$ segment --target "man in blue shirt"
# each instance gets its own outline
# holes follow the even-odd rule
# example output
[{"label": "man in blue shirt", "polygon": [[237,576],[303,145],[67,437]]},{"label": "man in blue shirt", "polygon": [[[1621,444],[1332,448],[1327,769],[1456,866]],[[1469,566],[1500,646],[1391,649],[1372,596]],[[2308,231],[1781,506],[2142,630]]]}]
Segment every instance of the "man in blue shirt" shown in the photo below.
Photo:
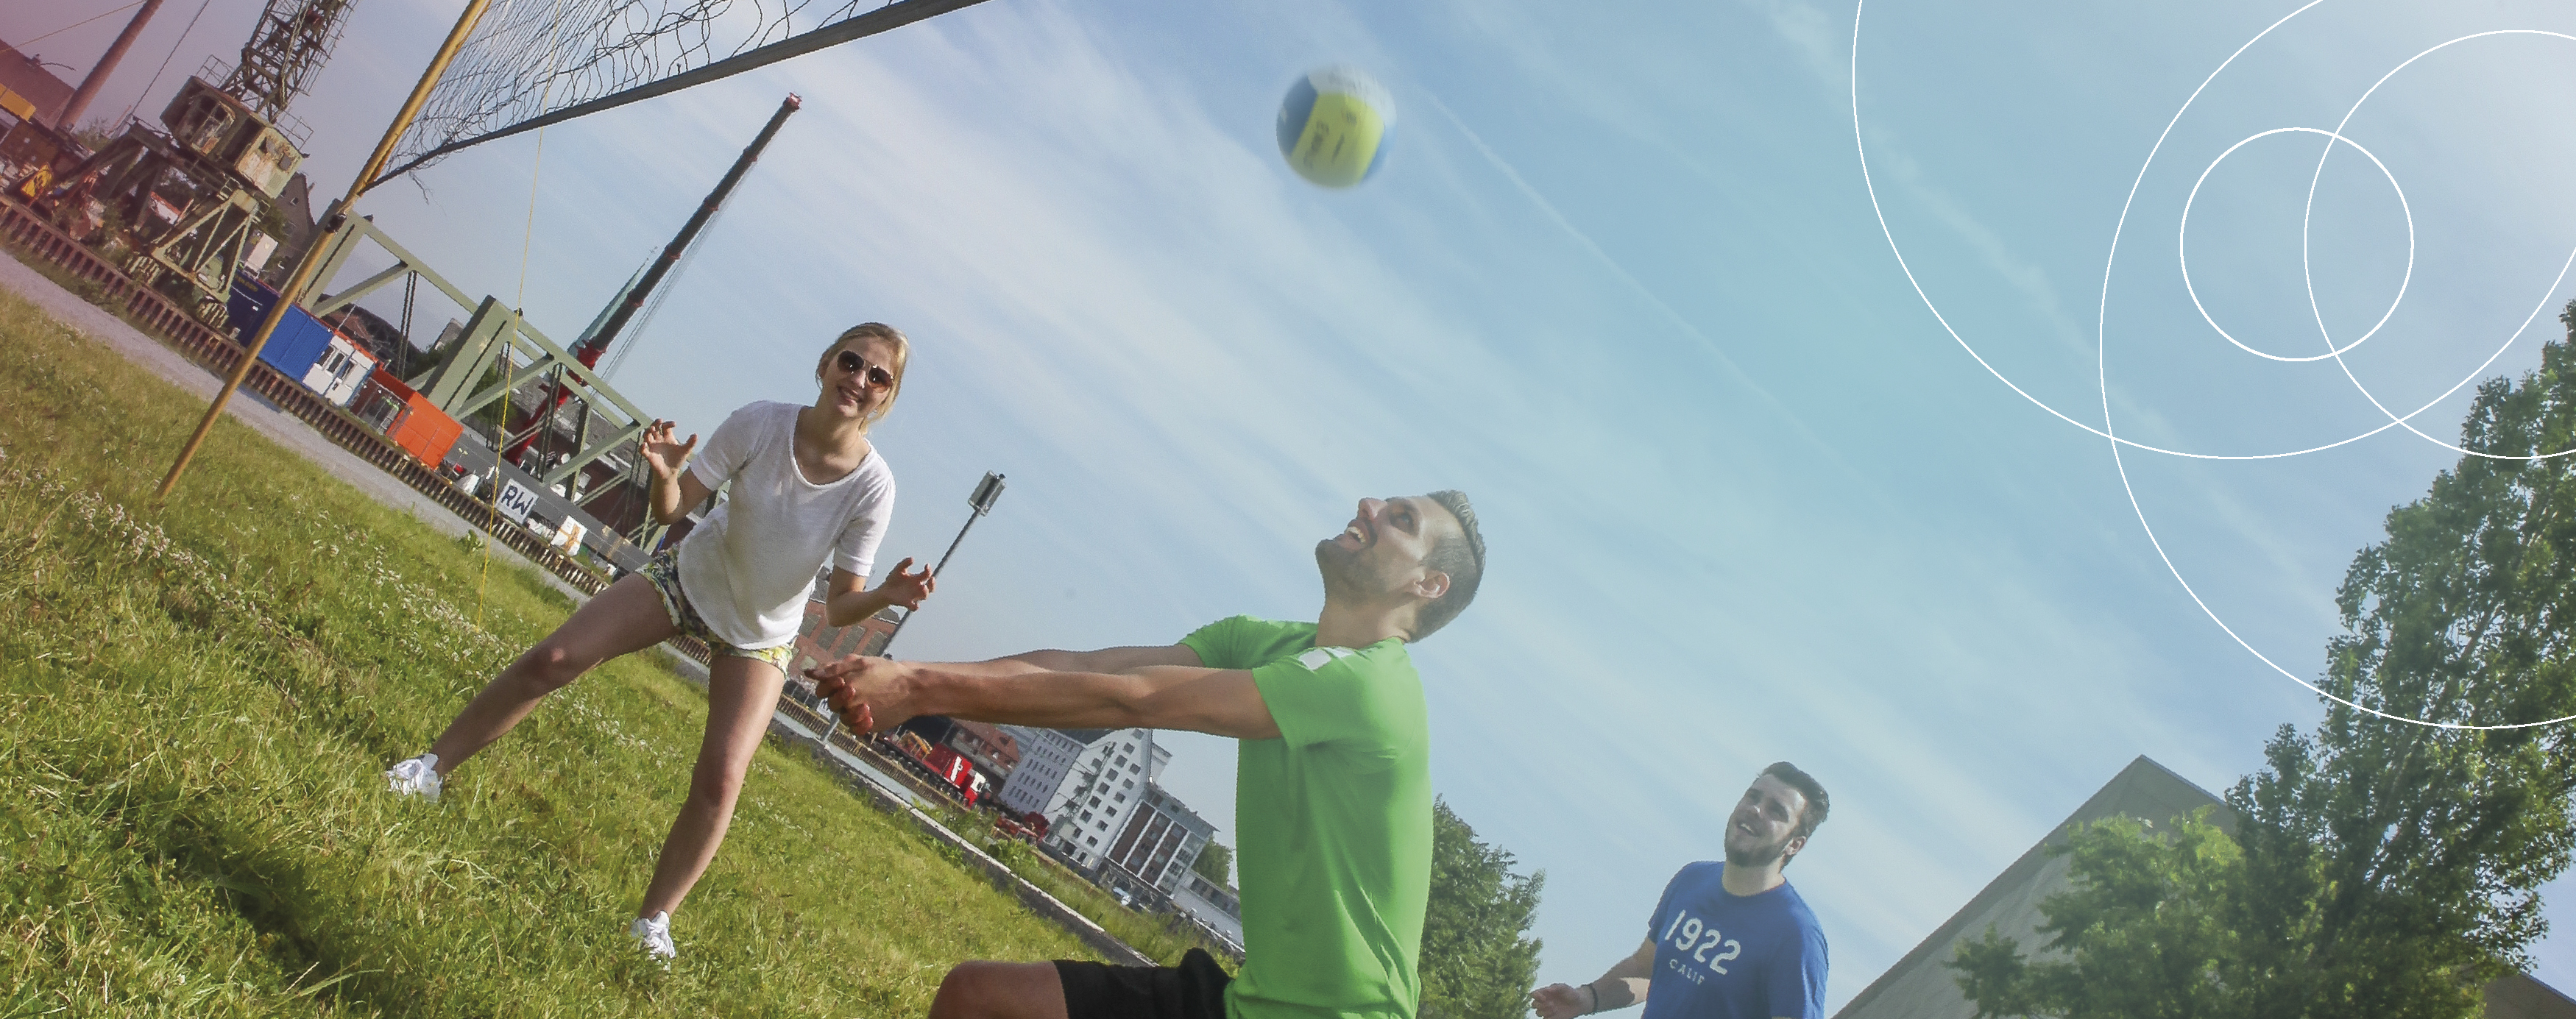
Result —
[{"label": "man in blue shirt", "polygon": [[1827,815],[1830,799],[1819,783],[1787,761],[1765,768],[1730,814],[1724,839],[1725,863],[1706,861],[1685,865],[1669,883],[1649,922],[1646,940],[1634,955],[1615,964],[1596,981],[1577,987],[1557,983],[1532,992],[1532,1006],[1542,1019],[1565,1019],[1647,1002],[1642,1019],[1822,1019],[1827,968],[1827,943],[1812,912],[1783,876],[1783,869]]}]

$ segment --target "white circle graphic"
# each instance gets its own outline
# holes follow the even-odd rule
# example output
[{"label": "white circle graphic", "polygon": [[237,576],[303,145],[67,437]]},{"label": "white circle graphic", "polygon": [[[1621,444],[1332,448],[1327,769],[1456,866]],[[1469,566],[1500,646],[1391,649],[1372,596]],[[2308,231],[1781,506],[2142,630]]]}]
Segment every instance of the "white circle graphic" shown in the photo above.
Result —
[{"label": "white circle graphic", "polygon": [[[2412,279],[2416,250],[2414,219],[2400,183],[2374,153],[2339,134],[2314,128],[2284,127],[2260,132],[2242,139],[2211,160],[2194,184],[2183,205],[2178,232],[2178,256],[2185,288],[2201,318],[2230,343],[2250,354],[2276,361],[2299,363],[2336,358],[2372,338],[2396,312]],[[2336,348],[2329,337],[2329,351],[2306,357],[2278,355],[2250,347],[2221,326],[2204,306],[2193,282],[2188,260],[2188,240],[2191,209],[2211,173],[2239,149],[2256,140],[2286,133],[2323,134],[2330,142],[2350,145],[2376,165],[2396,195],[2406,222],[2408,247],[2406,270],[2395,295],[2377,323],[2350,343]],[[2307,276],[2309,224],[2307,215],[2302,218],[2302,255],[2303,277]],[[2322,312],[2317,309],[2312,278],[2308,286],[2309,303],[2323,330]],[[2316,181],[2312,179],[2309,203],[2311,212]],[[2323,163],[2321,159],[2317,177],[2321,180]]]},{"label": "white circle graphic", "polygon": [[[1977,352],[1942,313],[1915,274],[1893,234],[1870,173],[1859,96],[1861,26],[1867,0],[1855,0],[1850,83],[1855,145],[1871,205],[1901,271],[1942,329],[1987,372],[2025,400],[2062,421],[2106,440],[2132,510],[2163,564],[2203,613],[2237,644],[2275,672],[2323,698],[2392,721],[2453,730],[2502,730],[2545,726],[2576,719],[2576,714],[2536,722],[2490,725],[2430,721],[2387,712],[2332,694],[2278,664],[2253,646],[2212,609],[2175,565],[2144,511],[2126,469],[2122,447],[2190,459],[2221,461],[2282,459],[2337,448],[2398,428],[2463,455],[2535,462],[2576,453],[2576,448],[2517,457],[2466,449],[2424,433],[2410,422],[2483,375],[2541,314],[2576,264],[2574,249],[2530,313],[2486,360],[2446,391],[2403,415],[2390,410],[2355,376],[2343,355],[2379,333],[2403,302],[2415,265],[2415,221],[2395,172],[2344,132],[2363,106],[2391,78],[2427,55],[2470,40],[2509,35],[2541,36],[2576,42],[2576,36],[2536,29],[2497,30],[2461,36],[2420,52],[2383,74],[2331,130],[2297,126],[2270,129],[2238,141],[2212,160],[2193,186],[2177,225],[2178,245],[2187,244],[2189,209],[2212,170],[2238,149],[2258,139],[2284,134],[2314,134],[2325,139],[2301,220],[2301,264],[2310,310],[2325,341],[2326,353],[2304,357],[2272,354],[2240,341],[2216,322],[2191,286],[2187,250],[2178,247],[2186,288],[2204,321],[2241,351],[2276,362],[2305,363],[2332,358],[2354,386],[2389,422],[2347,438],[2304,449],[2255,454],[2223,454],[2161,448],[2118,436],[2113,426],[2107,372],[2108,306],[2120,238],[2142,185],[2167,140],[2205,90],[2256,43],[2325,0],[2311,0],[2263,29],[2236,49],[2196,87],[2157,136],[2123,202],[2106,257],[2097,312],[2097,380],[2103,424],[2098,428],[2065,414],[2020,387]],[[2337,144],[2348,145],[2376,165],[2397,195],[2407,220],[2407,271],[2387,311],[2363,334],[2338,346],[2326,324],[2315,294],[2311,249],[2316,191]]]}]

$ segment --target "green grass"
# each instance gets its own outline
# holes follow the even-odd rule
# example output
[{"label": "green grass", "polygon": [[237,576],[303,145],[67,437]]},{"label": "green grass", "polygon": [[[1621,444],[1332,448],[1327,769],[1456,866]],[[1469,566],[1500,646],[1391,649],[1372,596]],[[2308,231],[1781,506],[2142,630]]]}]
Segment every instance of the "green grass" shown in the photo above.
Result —
[{"label": "green grass", "polygon": [[1030,882],[1102,926],[1110,935],[1165,964],[1175,964],[1190,947],[1205,949],[1228,974],[1237,970],[1231,956],[1163,917],[1136,912],[1118,904],[1110,895],[1026,844],[991,836],[983,848]]},{"label": "green grass", "polygon": [[1164,964],[1174,965],[1189,948],[1205,949],[1228,974],[1237,970],[1230,956],[1168,917],[1139,912],[1119,904],[1111,895],[1068,868],[1025,843],[1003,837],[992,828],[992,814],[971,812],[951,805],[936,813],[940,823],[976,844],[979,849],[1005,864],[1016,874],[1094,922],[1119,941]]},{"label": "green grass", "polygon": [[393,799],[376,772],[423,747],[496,667],[547,631],[571,606],[532,571],[511,568],[373,502],[234,422],[222,423],[167,507],[152,508],[148,494],[203,406],[0,292],[0,846],[0,1015],[919,1015],[947,966],[964,958],[1091,958],[1082,945],[957,864],[909,825],[866,807],[797,755],[766,747],[756,760],[727,845],[674,923],[683,954],[668,972],[640,961],[623,934],[684,788],[703,722],[704,697],[648,654],[612,662],[552,699],[505,741],[459,770],[436,806]]}]

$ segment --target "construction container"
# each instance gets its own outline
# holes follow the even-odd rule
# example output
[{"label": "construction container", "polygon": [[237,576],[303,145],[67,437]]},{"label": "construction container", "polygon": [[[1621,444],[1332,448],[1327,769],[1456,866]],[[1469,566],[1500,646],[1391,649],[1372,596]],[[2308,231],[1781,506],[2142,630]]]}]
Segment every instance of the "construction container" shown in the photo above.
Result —
[{"label": "construction container", "polygon": [[[259,358],[290,378],[303,381],[328,348],[335,333],[301,308],[291,306],[259,353]],[[238,342],[246,346],[276,301],[277,291],[258,281],[237,275],[227,305],[228,320]]]},{"label": "construction container", "polygon": [[433,470],[439,468],[462,432],[461,424],[393,375],[379,368],[370,375],[351,403],[352,412],[384,433],[386,437]]},{"label": "construction container", "polygon": [[329,334],[326,350],[301,379],[304,385],[335,405],[349,407],[365,381],[378,369],[378,360],[375,355],[347,337],[336,332]]}]

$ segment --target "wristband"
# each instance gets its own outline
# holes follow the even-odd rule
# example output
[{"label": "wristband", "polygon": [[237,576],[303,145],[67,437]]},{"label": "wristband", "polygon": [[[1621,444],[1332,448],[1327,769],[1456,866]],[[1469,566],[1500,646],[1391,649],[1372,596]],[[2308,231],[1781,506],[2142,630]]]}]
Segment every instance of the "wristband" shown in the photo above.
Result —
[{"label": "wristband", "polygon": [[1585,1016],[1600,1012],[1596,982],[1588,982],[1584,987],[1587,992],[1589,1003]]}]

